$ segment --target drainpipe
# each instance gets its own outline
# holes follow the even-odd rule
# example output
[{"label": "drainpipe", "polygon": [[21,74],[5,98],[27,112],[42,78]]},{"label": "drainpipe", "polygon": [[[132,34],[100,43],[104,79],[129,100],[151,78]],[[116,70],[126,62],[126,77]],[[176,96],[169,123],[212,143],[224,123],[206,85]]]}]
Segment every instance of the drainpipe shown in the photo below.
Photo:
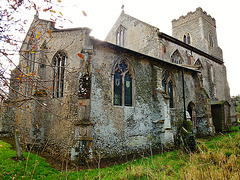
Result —
[{"label": "drainpipe", "polygon": [[184,110],[184,121],[186,121],[186,109],[185,96],[185,91],[184,78],[184,68],[182,68],[182,80],[183,92],[183,96]]}]

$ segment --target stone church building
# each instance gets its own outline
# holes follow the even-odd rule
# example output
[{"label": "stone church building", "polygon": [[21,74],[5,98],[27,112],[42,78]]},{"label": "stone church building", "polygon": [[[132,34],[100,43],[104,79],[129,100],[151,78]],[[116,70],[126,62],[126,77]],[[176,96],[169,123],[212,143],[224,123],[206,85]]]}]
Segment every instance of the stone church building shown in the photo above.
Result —
[{"label": "stone church building", "polygon": [[159,146],[166,147],[174,143],[175,137],[181,128],[186,116],[192,121],[194,135],[199,136],[213,135],[216,131],[228,131],[234,118],[234,108],[231,104],[230,95],[226,72],[221,49],[218,45],[215,19],[198,7],[195,12],[190,12],[186,15],[172,21],[172,37],[158,30],[158,28],[141,21],[122,12],[104,41],[97,40],[89,35],[91,30],[87,28],[57,29],[54,22],[40,19],[36,16],[33,21],[20,50],[20,64],[12,73],[10,96],[18,100],[14,106],[8,108],[12,113],[14,128],[20,132],[22,141],[27,144],[46,144],[51,147],[70,154],[72,160],[83,157],[92,159],[97,153],[102,153],[104,157],[119,156]]}]

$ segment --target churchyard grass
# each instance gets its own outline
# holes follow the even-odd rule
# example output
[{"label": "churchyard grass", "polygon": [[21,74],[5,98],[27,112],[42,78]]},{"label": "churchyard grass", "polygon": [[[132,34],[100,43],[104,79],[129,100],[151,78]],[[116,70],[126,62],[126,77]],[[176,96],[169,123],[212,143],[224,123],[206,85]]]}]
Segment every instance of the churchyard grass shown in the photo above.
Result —
[{"label": "churchyard grass", "polygon": [[10,145],[0,140],[0,179],[78,179],[154,179],[160,179],[158,180],[167,179],[239,179],[240,175],[240,134],[239,129],[232,129],[236,131],[226,134],[221,134],[217,136],[203,139],[198,139],[197,142],[198,152],[188,154],[181,150],[177,150],[147,157],[143,157],[139,159],[122,164],[100,169],[93,169],[81,171],[65,171],[61,172],[54,169],[47,163],[45,162],[43,158],[31,153],[23,152],[25,159],[24,161],[17,161],[12,158],[16,156],[16,151],[10,149]]}]

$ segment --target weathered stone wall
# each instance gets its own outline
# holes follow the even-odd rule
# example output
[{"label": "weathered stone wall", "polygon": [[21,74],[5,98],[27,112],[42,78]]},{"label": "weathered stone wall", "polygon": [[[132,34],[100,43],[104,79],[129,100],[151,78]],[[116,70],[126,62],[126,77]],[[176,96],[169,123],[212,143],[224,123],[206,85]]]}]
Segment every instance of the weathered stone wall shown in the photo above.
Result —
[{"label": "weathered stone wall", "polygon": [[[184,117],[182,74],[182,68],[169,64],[167,64],[160,60],[154,61],[146,56],[142,56],[126,52],[117,48],[97,45],[92,60],[93,71],[91,99],[91,119],[93,123],[93,146],[96,151],[103,151],[108,156],[113,156],[119,154],[129,153],[149,147],[158,144],[164,145],[173,142],[173,136],[177,134],[182,124]],[[113,70],[115,63],[120,59],[124,59],[130,62],[134,70],[133,87],[133,107],[123,106],[117,106],[113,105]],[[196,126],[204,129],[208,128],[209,123],[209,103],[206,103],[206,94],[203,98],[204,91],[199,87],[200,83],[196,72],[191,70],[186,69],[184,81],[185,83],[185,98],[186,104],[193,101],[197,110],[196,114],[200,119]],[[161,89],[162,79],[165,71],[170,69],[173,76],[174,102],[174,108],[169,108],[169,97],[163,93]],[[203,134],[209,134],[213,131],[206,130]]]},{"label": "weathered stone wall", "polygon": [[[28,60],[25,55],[27,48],[28,41],[31,41],[29,33],[24,40],[26,40],[21,49],[22,55],[20,58],[20,68],[27,76],[31,76],[32,89],[31,94],[26,94],[25,89],[25,84],[21,82],[20,89],[21,94],[18,98],[27,100],[17,110],[15,124],[21,134],[22,140],[26,143],[37,144],[46,143],[57,150],[60,149],[61,153],[68,153],[73,145],[73,142],[78,135],[76,131],[81,121],[89,121],[90,101],[81,99],[78,98],[79,82],[80,76],[90,71],[89,67],[84,67],[89,59],[86,53],[82,53],[83,48],[90,49],[90,43],[89,36],[90,30],[87,28],[80,28],[64,30],[59,30],[54,28],[52,23],[41,19],[40,21],[36,16],[29,32],[34,32],[33,38],[38,34],[37,45],[35,49],[35,74],[28,75],[26,64],[27,66]],[[63,51],[66,55],[64,78],[64,93],[63,97],[55,98],[52,97],[53,93],[53,56],[59,51]],[[83,58],[78,55],[81,54]],[[34,85],[34,80],[36,80]]]},{"label": "weathered stone wall", "polygon": [[121,15],[120,16],[110,31],[105,40],[111,43],[116,44],[116,32],[120,25],[121,25],[126,28],[125,35],[125,42],[123,47],[145,54],[155,57],[159,57],[159,40],[157,34],[159,29],[139,20],[132,17],[126,14],[122,11]]},{"label": "weathered stone wall", "polygon": [[[93,123],[93,143],[95,150],[102,151],[111,156],[119,154],[132,152],[135,150],[147,148],[150,144],[149,139],[151,137],[153,106],[152,104],[153,100],[152,96],[153,92],[152,81],[152,71],[150,63],[142,58],[138,58],[120,53],[113,49],[110,49],[98,46],[92,59],[93,67],[92,87],[91,98],[91,119]],[[113,103],[113,73],[112,75],[114,65],[119,58],[128,59],[130,63],[134,68],[134,81],[133,89],[134,93],[133,100],[133,107],[123,106],[114,106]]]}]

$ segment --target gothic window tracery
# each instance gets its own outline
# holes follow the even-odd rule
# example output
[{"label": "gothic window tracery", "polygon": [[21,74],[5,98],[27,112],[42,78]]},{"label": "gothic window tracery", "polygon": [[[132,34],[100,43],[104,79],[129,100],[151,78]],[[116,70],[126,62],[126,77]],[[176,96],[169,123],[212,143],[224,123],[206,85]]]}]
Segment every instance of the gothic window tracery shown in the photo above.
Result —
[{"label": "gothic window tracery", "polygon": [[123,106],[121,105],[128,106],[132,106],[132,92],[133,82],[132,73],[128,64],[124,60],[120,60],[115,66],[114,71],[114,98],[113,102],[115,106],[116,105]]},{"label": "gothic window tracery", "polygon": [[62,51],[58,51],[53,58],[53,98],[56,98],[63,97],[64,93],[64,80],[65,68],[66,54]]},{"label": "gothic window tracery", "polygon": [[[27,45],[27,49],[24,51],[24,55],[25,61],[23,64],[23,66],[25,69],[25,73],[27,74],[34,73],[35,69],[36,53],[36,40],[33,33],[32,33],[29,39],[29,41]],[[34,84],[31,78],[27,76],[25,77],[25,81],[24,94],[27,96],[32,95],[32,91],[33,91]]]},{"label": "gothic window tracery", "polygon": [[178,50],[177,50],[172,54],[171,58],[173,63],[180,64],[184,63],[183,62],[182,58]]},{"label": "gothic window tracery", "polygon": [[118,29],[117,28],[116,37],[116,44],[122,46],[126,45],[125,44],[126,34],[126,28],[121,25],[120,25]]},{"label": "gothic window tracery", "polygon": [[174,97],[173,82],[171,74],[169,71],[166,71],[163,76],[162,81],[162,87],[165,94],[169,96],[169,106],[170,108],[174,108]]}]

